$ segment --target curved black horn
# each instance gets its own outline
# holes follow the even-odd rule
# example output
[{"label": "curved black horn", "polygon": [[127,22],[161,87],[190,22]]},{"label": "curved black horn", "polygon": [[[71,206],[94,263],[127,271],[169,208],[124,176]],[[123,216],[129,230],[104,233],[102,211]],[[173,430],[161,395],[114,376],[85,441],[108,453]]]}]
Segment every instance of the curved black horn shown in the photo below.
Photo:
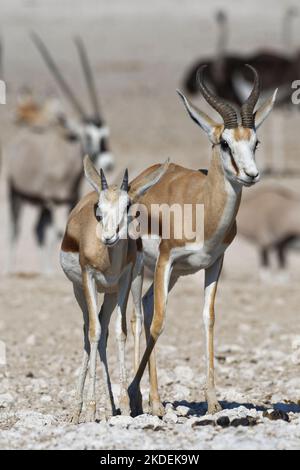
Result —
[{"label": "curved black horn", "polygon": [[260,81],[259,76],[255,68],[247,64],[246,66],[251,69],[254,75],[254,82],[252,91],[246,102],[242,105],[241,110],[241,114],[242,126],[245,128],[254,128],[255,122],[254,110],[259,98],[260,92]]},{"label": "curved black horn", "polygon": [[108,189],[108,184],[103,170],[101,167],[100,171],[101,185],[101,190],[103,191],[107,189]]},{"label": "curved black horn", "polygon": [[129,180],[128,173],[128,169],[126,169],[124,175],[121,187],[121,190],[123,190],[127,192],[128,192],[129,186]]},{"label": "curved black horn", "polygon": [[204,71],[207,65],[203,65],[197,72],[197,78],[201,92],[206,101],[220,114],[224,122],[225,128],[229,129],[234,128],[238,126],[238,121],[237,114],[234,108],[230,105],[214,94],[208,89],[204,83]]},{"label": "curved black horn", "polygon": [[86,118],[86,114],[82,106],[74,93],[67,83],[57,66],[45,45],[41,39],[37,34],[32,32],[30,36],[33,42],[39,51],[46,64],[66,96],[75,109],[82,118]]},{"label": "curved black horn", "polygon": [[92,71],[85,46],[81,38],[77,36],[74,38],[75,44],[77,48],[81,64],[84,74],[91,102],[96,120],[102,122],[99,102],[94,79]]}]

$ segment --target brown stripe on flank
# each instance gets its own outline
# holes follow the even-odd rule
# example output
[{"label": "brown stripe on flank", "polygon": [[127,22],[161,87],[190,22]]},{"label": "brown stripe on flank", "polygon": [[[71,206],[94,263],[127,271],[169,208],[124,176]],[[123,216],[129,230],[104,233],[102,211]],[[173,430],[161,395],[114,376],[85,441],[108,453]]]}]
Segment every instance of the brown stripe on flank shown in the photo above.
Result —
[{"label": "brown stripe on flank", "polygon": [[79,251],[79,246],[77,241],[73,238],[67,234],[64,237],[62,244],[62,248],[61,246],[62,251],[67,252],[78,253]]}]

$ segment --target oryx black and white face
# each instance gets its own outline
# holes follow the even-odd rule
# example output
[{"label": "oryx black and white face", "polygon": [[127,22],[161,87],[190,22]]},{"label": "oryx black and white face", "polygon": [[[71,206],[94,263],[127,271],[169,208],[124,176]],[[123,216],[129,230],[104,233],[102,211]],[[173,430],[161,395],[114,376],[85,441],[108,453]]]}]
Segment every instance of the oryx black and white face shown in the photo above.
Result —
[{"label": "oryx black and white face", "polygon": [[71,120],[64,116],[61,122],[67,131],[67,135],[72,137],[72,139],[80,142],[82,151],[82,155],[90,155],[94,165],[98,171],[102,168],[106,171],[110,171],[114,169],[115,160],[113,155],[110,150],[109,143],[109,138],[110,134],[109,129],[105,124],[99,124],[92,121],[82,122]]},{"label": "oryx black and white face", "polygon": [[63,114],[60,115],[60,121],[67,131],[67,138],[80,141],[83,155],[89,154],[98,171],[101,167],[106,170],[112,170],[114,166],[114,158],[109,149],[108,138],[109,140],[109,129],[104,123],[103,117],[97,94],[96,84],[89,61],[87,53],[82,40],[77,37],[75,42],[87,87],[88,94],[92,108],[92,113],[87,113],[85,103],[81,103],[78,95],[67,82],[61,72],[47,48],[39,36],[34,33],[31,36],[33,41],[46,63],[51,73],[58,83],[62,91],[80,117],[80,122],[68,118]]},{"label": "oryx black and white face", "polygon": [[110,136],[109,128],[105,125],[97,125],[93,123],[89,123],[82,125],[80,135],[81,142],[83,154],[88,154],[92,159],[96,168],[98,169],[102,168],[107,171],[113,170],[114,166],[114,155],[110,152],[109,143],[109,134]]}]

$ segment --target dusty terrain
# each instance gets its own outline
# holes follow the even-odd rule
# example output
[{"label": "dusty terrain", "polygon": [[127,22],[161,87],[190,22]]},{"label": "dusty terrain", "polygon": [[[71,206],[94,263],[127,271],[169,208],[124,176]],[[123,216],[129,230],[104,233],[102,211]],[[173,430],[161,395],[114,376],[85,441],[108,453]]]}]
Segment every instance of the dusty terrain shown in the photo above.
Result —
[{"label": "dusty terrain", "polygon": [[[76,379],[81,359],[81,324],[79,312],[72,296],[70,287],[64,279],[49,280],[40,278],[26,279],[1,279],[1,311],[0,336],[7,346],[7,368],[1,368],[0,418],[0,448],[32,448],[153,449],[257,448],[296,449],[300,447],[300,337],[297,318],[299,311],[299,292],[296,281],[285,286],[265,286],[254,280],[224,279],[219,293],[216,335],[217,388],[225,409],[221,416],[230,415],[231,420],[251,415],[259,420],[255,427],[232,427],[224,429],[208,425],[201,428],[197,422],[205,413],[203,387],[205,374],[201,320],[202,295],[194,295],[200,290],[201,280],[197,275],[179,284],[171,297],[166,329],[158,344],[159,379],[162,397],[169,410],[164,421],[145,416],[133,419],[118,417],[107,423],[68,425],[67,420],[74,397]],[[116,398],[118,394],[118,368],[112,327],[109,360]],[[263,411],[272,408],[287,412],[291,422],[262,419]],[[132,339],[129,335],[127,352],[128,368],[132,378]],[[99,417],[103,406],[101,379],[98,383]],[[148,383],[145,379],[143,386],[145,406],[147,412]],[[175,409],[179,414],[188,412],[188,417],[176,416]]]},{"label": "dusty terrain", "polygon": [[[16,276],[3,275],[7,253],[7,207],[4,151],[0,192],[1,225],[0,238],[0,347],[6,346],[6,365],[0,365],[0,449],[51,449],[222,449],[300,449],[300,351],[299,292],[300,254],[290,253],[289,278],[284,284],[275,279],[266,283],[259,280],[257,255],[254,248],[238,238],[228,253],[217,302],[216,349],[217,383],[218,395],[225,409],[217,418],[206,417],[203,390],[205,376],[202,323],[202,274],[182,280],[171,294],[166,329],[158,344],[159,379],[162,398],[168,411],[163,421],[144,415],[136,419],[116,417],[109,422],[73,426],[66,423],[73,400],[81,353],[81,316],[73,297],[71,287],[59,270],[57,252],[53,253],[54,274],[49,278],[33,274],[39,267],[37,252],[31,234],[35,211],[29,207],[23,213],[22,235],[17,251],[18,263]],[[73,33],[80,32],[88,45],[96,71],[104,111],[112,130],[112,146],[118,160],[117,175],[128,163],[132,176],[145,166],[169,156],[174,161],[196,168],[208,166],[209,145],[202,134],[187,117],[175,93],[187,64],[200,54],[212,54],[215,47],[215,32],[212,14],[221,3],[189,0],[187,8],[178,0],[147,2],[128,1],[104,2],[14,0],[1,3],[1,27],[5,42],[5,78],[9,86],[8,105],[0,108],[1,140],[3,147],[17,129],[10,123],[17,91],[23,84],[30,84],[41,97],[55,86],[28,38],[28,31],[33,29],[42,33],[75,87],[84,96],[84,89],[72,41]],[[293,2],[282,2],[282,9],[270,8],[274,1],[246,2],[242,12],[235,7],[241,2],[227,1],[233,27],[230,45],[232,49],[246,51],[263,45],[281,48],[280,21],[284,6]],[[299,167],[298,113],[275,113],[260,134],[262,145],[258,157],[263,164],[273,160],[280,168],[284,155],[288,166]],[[109,342],[109,363],[116,396],[119,391],[115,342],[112,329]],[[214,420],[229,415],[232,426],[224,428],[200,420]],[[127,352],[128,371],[132,378],[132,337],[129,333]],[[257,18],[258,3],[270,12],[267,24]],[[279,410],[279,420],[271,420],[262,414],[269,409]],[[98,396],[99,419],[102,405],[102,387],[99,369]],[[146,376],[142,385],[147,412],[148,382]],[[294,179],[282,183],[297,188],[300,180]],[[246,421],[232,422],[248,416]],[[257,28],[253,34],[253,20]]]}]

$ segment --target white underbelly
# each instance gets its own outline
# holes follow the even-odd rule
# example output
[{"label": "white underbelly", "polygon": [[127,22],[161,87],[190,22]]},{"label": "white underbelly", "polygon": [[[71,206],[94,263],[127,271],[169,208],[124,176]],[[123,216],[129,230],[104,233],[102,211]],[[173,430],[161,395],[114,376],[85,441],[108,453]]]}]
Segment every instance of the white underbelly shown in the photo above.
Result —
[{"label": "white underbelly", "polygon": [[[184,247],[176,248],[171,251],[171,259],[173,267],[173,272],[179,275],[191,274],[203,269],[205,269],[213,264],[225,251],[227,245],[218,245],[213,248],[209,248],[204,244],[198,245],[192,245]],[[159,255],[159,247],[161,239],[159,237],[153,238],[143,237],[143,242],[144,260],[145,264],[151,271],[155,271],[155,266]]]},{"label": "white underbelly", "polygon": [[[74,253],[61,251],[60,258],[60,262],[63,270],[67,277],[71,282],[77,286],[82,286],[82,272],[81,267],[79,261],[79,253]],[[109,293],[118,292],[120,277],[122,273],[115,275],[104,274],[90,267],[92,275],[95,280],[98,293]]]},{"label": "white underbelly", "polygon": [[68,279],[74,284],[78,285],[82,285],[82,272],[81,267],[79,261],[79,254],[77,253],[67,252],[61,251],[60,254],[60,263],[63,270]]},{"label": "white underbelly", "polygon": [[173,272],[180,275],[196,273],[198,270],[206,269],[214,264],[217,259],[222,256],[226,248],[226,245],[219,245],[216,249],[212,250],[207,250],[204,246],[200,246],[198,250],[195,246],[195,250],[191,251],[181,249],[181,251],[176,249],[175,255]]}]

